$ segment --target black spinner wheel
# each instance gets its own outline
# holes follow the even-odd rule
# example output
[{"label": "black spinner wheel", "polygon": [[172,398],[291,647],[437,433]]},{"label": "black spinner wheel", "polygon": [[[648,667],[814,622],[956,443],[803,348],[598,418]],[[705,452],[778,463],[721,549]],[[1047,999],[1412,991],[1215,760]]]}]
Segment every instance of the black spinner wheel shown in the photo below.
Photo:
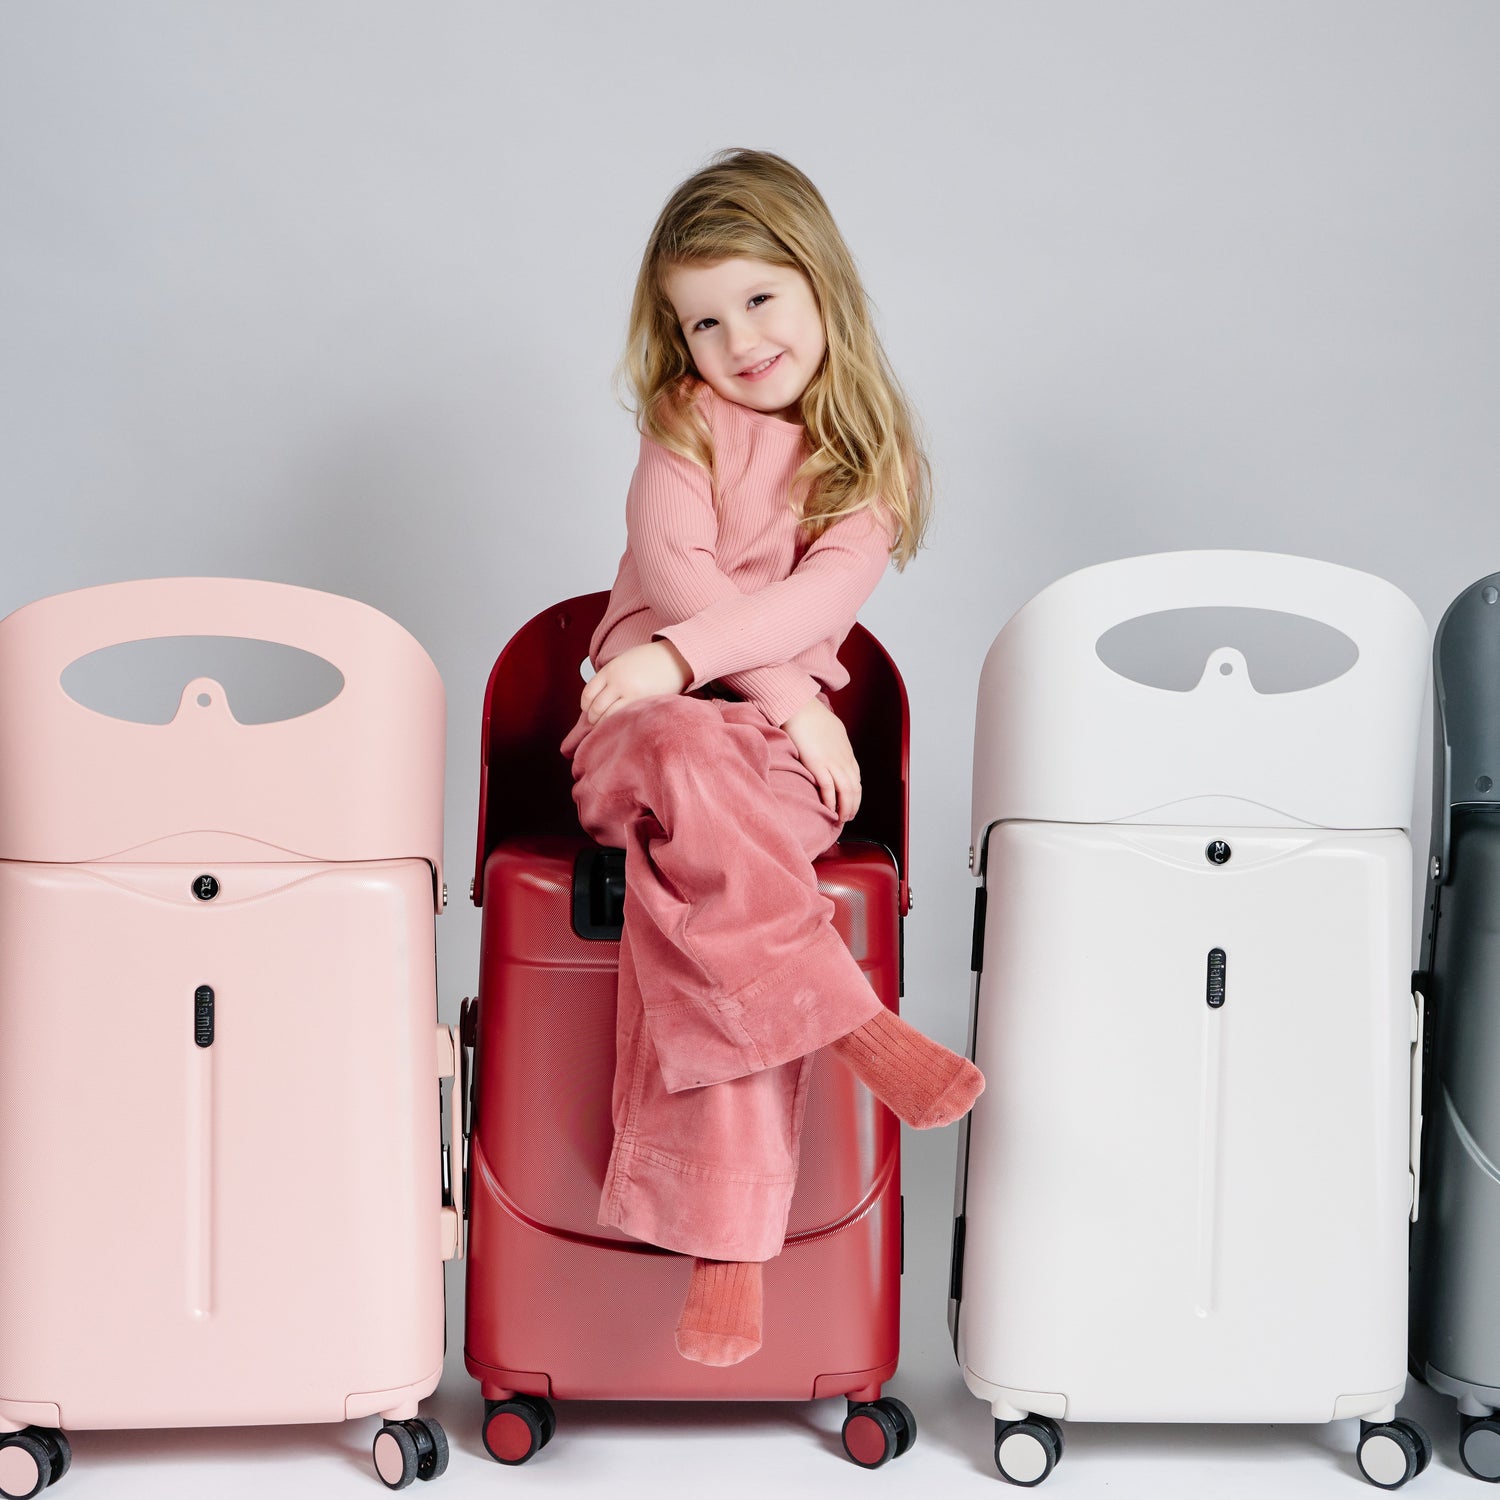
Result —
[{"label": "black spinner wheel", "polygon": [[1431,1441],[1424,1429],[1411,1418],[1397,1417],[1393,1425],[1403,1428],[1416,1443],[1418,1448],[1418,1460],[1417,1475],[1423,1473],[1432,1461],[1433,1449]]},{"label": "black spinner wheel", "polygon": [[56,1484],[63,1478],[71,1467],[72,1459],[71,1446],[63,1431],[52,1429],[37,1429],[38,1434],[51,1443],[55,1450],[52,1461],[52,1473],[50,1483]]},{"label": "black spinner wheel", "polygon": [[[437,1421],[423,1418],[415,1420],[410,1424],[411,1428],[421,1430],[412,1432],[418,1443],[418,1479],[424,1481],[436,1480],[445,1472],[449,1461],[449,1444],[444,1430]],[[423,1442],[424,1434],[426,1439],[425,1446]]]},{"label": "black spinner wheel", "polygon": [[1045,1428],[1052,1436],[1056,1449],[1057,1461],[1061,1461],[1065,1451],[1065,1439],[1061,1424],[1053,1418],[1033,1414],[1029,1417],[1030,1421]]},{"label": "black spinner wheel", "polygon": [[895,1457],[899,1458],[909,1451],[916,1441],[918,1430],[916,1419],[910,1408],[902,1401],[895,1397],[883,1396],[879,1402],[896,1421],[898,1442]]},{"label": "black spinner wheel", "polygon": [[556,1430],[556,1416],[553,1406],[546,1398],[538,1396],[527,1397],[541,1416],[543,1424],[542,1446],[545,1447],[552,1439]]}]

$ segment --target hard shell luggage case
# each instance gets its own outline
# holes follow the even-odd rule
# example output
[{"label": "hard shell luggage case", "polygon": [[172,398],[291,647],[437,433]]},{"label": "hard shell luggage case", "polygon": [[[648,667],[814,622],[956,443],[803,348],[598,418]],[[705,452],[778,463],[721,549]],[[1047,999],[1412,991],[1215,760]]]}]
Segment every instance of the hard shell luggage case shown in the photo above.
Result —
[{"label": "hard shell luggage case", "polygon": [[1404,1384],[1406,1235],[1413,1198],[1412,1076],[1420,1017],[1409,990],[1411,858],[1408,833],[1426,633],[1415,606],[1387,582],[1337,566],[1265,553],[1201,552],[1141,557],[1084,569],[1044,589],[1001,630],[982,669],[976,730],[972,862],[977,875],[973,1048],[989,1084],[973,1113],[960,1160],[950,1323],[966,1383],[995,1413],[997,1467],[1012,1482],[1039,1483],[1062,1453],[1061,1420],[1176,1422],[1364,1420],[1359,1459],[1368,1478],[1393,1488],[1423,1467],[1431,1451],[1417,1426],[1394,1418]]},{"label": "hard shell luggage case", "polygon": [[[493,1457],[510,1464],[527,1461],[554,1433],[553,1399],[778,1400],[847,1396],[846,1451],[872,1468],[907,1450],[916,1432],[909,1410],[880,1391],[898,1362],[901,1233],[898,1122],[840,1067],[818,1065],[809,1090],[798,1183],[785,1250],[765,1267],[765,1344],[754,1357],[728,1369],[694,1364],[677,1354],[672,1335],[687,1283],[688,1260],[599,1225],[596,1214],[610,1146],[616,975],[624,885],[622,853],[600,849],[578,829],[569,765],[557,749],[577,717],[581,664],[608,596],[600,592],[567,601],[538,615],[515,636],[495,664],[486,696],[475,900],[484,910],[479,1000],[464,1007],[465,1040],[474,1044],[465,1363],[485,1396],[484,1443]],[[856,625],[842,653],[854,680],[835,700],[863,769],[864,803],[842,842],[818,863],[821,889],[835,901],[837,926],[882,998],[895,1009],[900,987],[900,915],[905,909],[907,703],[898,673],[873,638]]]},{"label": "hard shell luggage case", "polygon": [[[24,1497],[62,1476],[70,1450],[60,1430],[336,1421],[381,1414],[376,1471],[392,1487],[442,1473],[447,1451],[441,1428],[416,1413],[439,1379],[444,1343],[443,1260],[458,1251],[459,1212],[443,1199],[440,1082],[458,1062],[457,1034],[436,1024],[433,921],[440,908],[444,693],[434,665],[407,632],[368,606],[306,589],[235,579],[170,579],[110,585],[44,599],[0,621],[0,1434],[0,1494]],[[239,722],[235,697],[206,676],[187,682],[156,723],[110,717],[69,697],[63,669],[107,647],[183,636],[277,643],[332,662],[343,684],[322,708],[274,722]]]},{"label": "hard shell luggage case", "polygon": [[1433,656],[1435,725],[1434,798],[1423,944],[1415,988],[1426,996],[1424,1146],[1420,1213],[1412,1232],[1411,1299],[1411,1369],[1431,1387],[1457,1399],[1461,1422],[1460,1456],[1472,1475],[1500,1482],[1500,1283],[1495,1275],[1500,1238],[1500,1096],[1495,1080],[1500,1054],[1500,782],[1500,573],[1467,588],[1449,607],[1436,633]]}]

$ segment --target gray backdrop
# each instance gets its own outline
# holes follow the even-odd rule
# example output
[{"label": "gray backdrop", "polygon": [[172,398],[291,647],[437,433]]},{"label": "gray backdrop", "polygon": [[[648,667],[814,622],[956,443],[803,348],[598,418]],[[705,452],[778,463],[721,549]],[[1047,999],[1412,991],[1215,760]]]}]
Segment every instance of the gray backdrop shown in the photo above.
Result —
[{"label": "gray backdrop", "polygon": [[[537,4],[9,0],[0,11],[0,614],[40,595],[112,579],[180,572],[260,575],[355,595],[401,620],[435,658],[449,689],[448,861],[455,902],[441,924],[445,1008],[476,982],[478,922],[467,903],[484,676],[503,640],[544,604],[612,579],[636,437],[609,390],[639,249],[663,196],[716,147],[750,144],[787,154],[820,184],[860,261],[891,356],[929,428],[940,502],[930,547],[903,576],[889,576],[863,615],[904,668],[913,710],[913,918],[908,924],[908,1014],[951,1044],[964,1032],[971,888],[965,862],[974,683],[986,645],[1017,605],[1062,572],[1119,555],[1177,547],[1234,546],[1302,552],[1382,573],[1413,595],[1432,625],[1461,586],[1500,566],[1493,503],[1500,474],[1500,194],[1500,9],[1476,0],[1232,4],[1166,0],[975,3]],[[909,1357],[939,1362],[951,1133],[908,1143],[918,1258],[908,1279]]]}]

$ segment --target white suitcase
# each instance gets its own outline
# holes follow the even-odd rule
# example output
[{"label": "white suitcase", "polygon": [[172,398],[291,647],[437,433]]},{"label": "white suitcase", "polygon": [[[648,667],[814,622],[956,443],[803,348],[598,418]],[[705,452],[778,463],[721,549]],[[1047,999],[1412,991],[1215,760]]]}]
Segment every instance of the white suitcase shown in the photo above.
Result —
[{"label": "white suitcase", "polygon": [[1206,552],[1148,556],[1085,569],[1050,586],[1017,613],[996,639],[982,671],[976,733],[972,863],[982,882],[976,906],[973,1048],[989,1084],[972,1115],[960,1164],[950,1320],[966,1384],[995,1414],[997,1467],[1013,1483],[1039,1483],[1061,1454],[1060,1419],[1171,1422],[1364,1420],[1359,1459],[1368,1478],[1393,1488],[1424,1468],[1431,1450],[1417,1425],[1394,1417],[1404,1387],[1407,1230],[1414,1197],[1413,1084],[1420,1014],[1409,990],[1411,931],[1410,813],[1427,642],[1421,614],[1393,585],[1343,567],[1270,554]]}]

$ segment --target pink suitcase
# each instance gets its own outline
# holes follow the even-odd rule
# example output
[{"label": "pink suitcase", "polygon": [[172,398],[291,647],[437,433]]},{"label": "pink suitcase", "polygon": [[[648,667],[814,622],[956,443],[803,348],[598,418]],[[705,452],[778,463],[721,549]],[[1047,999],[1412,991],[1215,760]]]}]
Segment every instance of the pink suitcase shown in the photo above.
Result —
[{"label": "pink suitcase", "polygon": [[[435,666],[407,632],[368,606],[311,590],[243,580],[175,579],[109,585],[44,599],[0,620],[0,1495],[32,1496],[66,1472],[70,1451],[61,1430],[333,1421],[381,1415],[373,1451],[378,1475],[392,1489],[442,1473],[448,1452],[441,1427],[416,1412],[438,1381],[444,1350],[443,1261],[459,1252],[460,1183],[445,1184],[440,1085],[459,1063],[455,1033],[436,1024],[434,922],[445,900],[440,867],[445,698]],[[219,682],[192,679],[165,725],[112,718],[74,702],[59,679],[70,662],[117,643],[183,635],[242,638],[304,649],[339,668],[343,685],[323,707],[278,722],[240,723]]]}]

